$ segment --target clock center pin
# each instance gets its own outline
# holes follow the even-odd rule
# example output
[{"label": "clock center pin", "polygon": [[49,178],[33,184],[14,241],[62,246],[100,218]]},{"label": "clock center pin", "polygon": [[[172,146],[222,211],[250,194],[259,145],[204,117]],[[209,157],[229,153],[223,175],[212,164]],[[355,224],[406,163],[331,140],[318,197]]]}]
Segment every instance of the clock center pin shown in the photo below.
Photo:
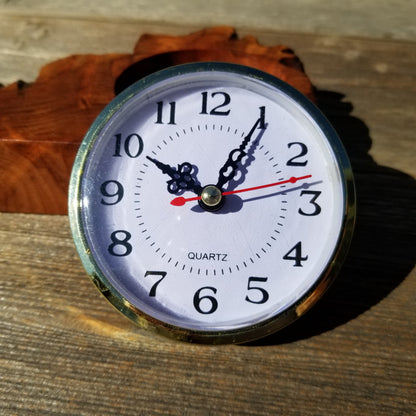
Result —
[{"label": "clock center pin", "polygon": [[204,209],[208,211],[215,211],[219,209],[223,206],[225,200],[224,199],[221,190],[217,186],[213,185],[208,185],[203,188],[201,195],[201,199],[199,201],[200,206]]}]

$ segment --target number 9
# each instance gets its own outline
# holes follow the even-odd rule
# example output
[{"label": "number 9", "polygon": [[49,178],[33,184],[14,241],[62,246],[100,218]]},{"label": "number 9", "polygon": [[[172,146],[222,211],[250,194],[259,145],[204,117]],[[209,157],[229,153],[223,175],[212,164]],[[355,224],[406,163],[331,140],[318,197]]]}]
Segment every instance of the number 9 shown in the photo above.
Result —
[{"label": "number 9", "polygon": [[[120,202],[124,195],[124,190],[122,185],[117,181],[113,180],[110,180],[103,182],[100,188],[101,193],[104,197],[110,200],[101,199],[101,203],[104,205],[114,205]],[[116,200],[112,200],[113,197]]]}]

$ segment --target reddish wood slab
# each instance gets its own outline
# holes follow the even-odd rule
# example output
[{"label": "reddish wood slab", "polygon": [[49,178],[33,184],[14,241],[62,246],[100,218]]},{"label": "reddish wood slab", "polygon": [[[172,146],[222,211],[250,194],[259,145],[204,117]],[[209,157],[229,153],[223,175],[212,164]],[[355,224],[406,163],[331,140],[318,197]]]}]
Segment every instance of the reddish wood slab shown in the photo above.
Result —
[{"label": "reddish wood slab", "polygon": [[239,39],[232,27],[215,27],[184,36],[142,35],[131,54],[75,55],[44,65],[34,83],[20,81],[0,89],[0,211],[54,214],[65,214],[67,210],[67,190],[71,169],[78,147],[89,127],[104,107],[124,88],[145,75],[166,67],[188,62],[205,61],[219,61],[243,64],[268,72],[289,83],[314,101],[312,84],[305,73],[301,62],[291,49],[283,45],[267,47],[259,44],[256,39],[250,36]]}]

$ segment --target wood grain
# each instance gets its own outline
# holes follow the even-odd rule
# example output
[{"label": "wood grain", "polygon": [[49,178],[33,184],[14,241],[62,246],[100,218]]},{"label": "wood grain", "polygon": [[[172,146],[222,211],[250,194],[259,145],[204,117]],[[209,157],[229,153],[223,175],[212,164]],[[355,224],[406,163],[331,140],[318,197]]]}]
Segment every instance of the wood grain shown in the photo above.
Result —
[{"label": "wood grain", "polygon": [[[365,39],[258,30],[239,31],[240,37],[250,32],[266,45],[284,43],[296,49],[316,87],[319,105],[334,124],[346,146],[354,167],[358,196],[357,227],[350,254],[337,281],[320,303],[293,326],[263,341],[243,346],[203,346],[174,342],[135,327],[111,307],[93,286],[83,270],[72,242],[66,216],[56,216],[0,213],[0,414],[9,415],[315,415],[411,415],[416,413],[416,337],[414,326],[416,315],[416,260],[415,121],[416,106],[414,72],[416,66],[415,43],[382,39]],[[63,36],[50,43],[47,36],[30,52],[18,59],[30,66],[59,44],[67,45]],[[119,26],[120,52],[132,50],[134,40],[131,32],[136,23]],[[104,29],[116,24],[109,19],[97,22],[95,38],[108,36]],[[86,34],[85,22],[72,19],[73,33]],[[14,69],[0,67],[0,79],[10,77]],[[179,32],[195,29],[176,26]],[[75,34],[68,42],[77,43]]]},{"label": "wood grain", "polygon": [[156,25],[166,23],[189,27],[193,26],[204,27],[216,25],[229,25],[241,28],[248,27],[255,31],[265,30],[322,34],[336,34],[344,36],[355,36],[379,38],[390,38],[406,40],[415,39],[416,33],[413,17],[416,13],[416,3],[406,0],[385,1],[373,0],[362,0],[336,4],[331,0],[321,0],[317,1],[303,0],[294,1],[288,0],[259,0],[255,2],[238,0],[210,0],[178,0],[167,5],[164,0],[114,0],[106,2],[92,0],[87,4],[81,0],[69,2],[60,0],[23,0],[17,1],[3,0],[0,4],[0,10],[5,16],[34,17],[33,8],[39,17],[56,17],[70,19],[86,20],[93,22],[111,19],[122,24],[136,20],[141,24]]}]

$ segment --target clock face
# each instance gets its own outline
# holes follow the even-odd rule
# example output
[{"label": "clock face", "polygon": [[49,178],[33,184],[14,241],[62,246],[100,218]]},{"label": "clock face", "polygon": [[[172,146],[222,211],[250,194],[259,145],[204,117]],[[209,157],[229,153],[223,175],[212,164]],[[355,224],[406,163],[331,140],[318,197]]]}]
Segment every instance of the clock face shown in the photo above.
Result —
[{"label": "clock face", "polygon": [[100,289],[118,309],[139,323],[148,323],[179,338],[205,342],[242,342],[262,336],[285,325],[308,309],[327,287],[343,258],[352,233],[353,199],[351,172],[347,157],[333,130],[315,107],[299,93],[275,78],[249,68],[227,64],[200,63],[171,68],[139,81],[115,99],[104,111],[90,129],[79,151],[71,179],[69,208],[71,225],[78,250],[85,267]]}]

